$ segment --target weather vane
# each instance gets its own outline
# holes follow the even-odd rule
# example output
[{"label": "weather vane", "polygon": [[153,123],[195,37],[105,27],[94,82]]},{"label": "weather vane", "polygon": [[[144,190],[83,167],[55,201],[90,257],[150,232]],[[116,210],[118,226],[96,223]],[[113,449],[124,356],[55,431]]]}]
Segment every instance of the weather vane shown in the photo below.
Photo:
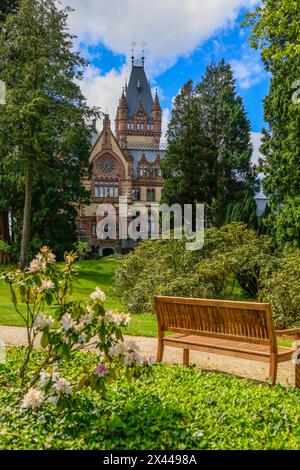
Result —
[{"label": "weather vane", "polygon": [[142,41],[142,65],[144,65],[145,59],[145,48],[147,45],[148,44]]},{"label": "weather vane", "polygon": [[134,53],[134,49],[136,45],[136,42],[132,41],[132,55],[131,57],[132,61],[132,65],[134,65],[134,60],[135,58]]}]

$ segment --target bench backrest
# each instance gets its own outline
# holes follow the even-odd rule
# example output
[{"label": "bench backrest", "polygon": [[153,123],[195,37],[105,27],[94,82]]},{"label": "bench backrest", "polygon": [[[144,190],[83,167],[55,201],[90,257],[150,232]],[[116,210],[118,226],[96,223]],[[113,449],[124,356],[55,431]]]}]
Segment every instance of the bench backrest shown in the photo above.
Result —
[{"label": "bench backrest", "polygon": [[262,303],[242,302],[202,299],[157,296],[155,299],[155,306],[158,322],[160,332],[168,331],[172,332],[194,334],[217,337],[237,339],[241,339],[246,338],[251,341],[269,343],[272,349],[276,350],[276,339],[271,308],[269,304]]}]

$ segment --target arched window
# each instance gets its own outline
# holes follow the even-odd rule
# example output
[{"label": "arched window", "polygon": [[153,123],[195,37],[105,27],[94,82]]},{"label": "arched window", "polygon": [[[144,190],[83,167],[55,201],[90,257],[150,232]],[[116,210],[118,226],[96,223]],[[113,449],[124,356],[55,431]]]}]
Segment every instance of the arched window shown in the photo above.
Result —
[{"label": "arched window", "polygon": [[155,189],[152,188],[147,190],[147,201],[150,202],[155,202]]},{"label": "arched window", "polygon": [[140,124],[138,122],[137,126],[137,130],[140,130]]},{"label": "arched window", "polygon": [[94,186],[95,192],[94,190],[95,197],[102,198],[108,197],[115,198],[119,197],[119,181],[117,180],[113,180],[112,177],[109,181],[109,179],[105,179],[95,180],[94,185]]},{"label": "arched window", "polygon": [[144,130],[144,125],[143,122],[140,126],[141,130]]},{"label": "arched window", "polygon": [[133,200],[138,201],[140,201],[140,189],[138,188],[133,188],[132,192],[132,196]]},{"label": "arched window", "polygon": [[94,236],[96,235],[96,231],[97,225],[96,220],[93,220],[92,223],[92,235]]}]

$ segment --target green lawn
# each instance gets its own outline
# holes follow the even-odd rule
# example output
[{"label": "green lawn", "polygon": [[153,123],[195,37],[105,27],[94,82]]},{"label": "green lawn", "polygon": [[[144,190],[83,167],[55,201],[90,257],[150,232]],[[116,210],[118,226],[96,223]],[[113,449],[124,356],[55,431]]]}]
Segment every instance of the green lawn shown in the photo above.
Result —
[{"label": "green lawn", "polygon": [[[114,290],[113,276],[120,262],[118,258],[110,257],[99,261],[89,261],[79,262],[80,272],[78,283],[74,283],[74,298],[84,300],[88,300],[90,293],[98,286],[104,291],[107,297],[105,304],[105,308],[114,310],[127,311],[127,309],[117,296]],[[15,326],[24,326],[22,320],[15,311],[12,303],[8,286],[4,283],[0,283],[0,325]],[[131,314],[132,320],[130,325],[127,330],[127,334],[135,336],[157,336],[157,325],[155,315],[147,314]]]},{"label": "green lawn", "polygon": [[[104,306],[108,309],[123,311],[128,311],[115,292],[113,278],[116,270],[120,263],[120,259],[113,257],[109,257],[99,261],[86,261],[78,262],[80,269],[79,282],[74,284],[74,297],[77,299],[88,300],[91,292],[98,286],[105,292],[107,298]],[[130,335],[135,336],[157,337],[157,323],[155,314],[144,314],[131,314],[132,320],[126,332]],[[0,325],[15,326],[24,326],[22,321],[14,309],[11,298],[8,286],[0,281]],[[251,300],[238,285],[235,285],[234,292],[236,300],[240,300],[251,301]],[[290,340],[280,339],[279,343],[284,346],[292,345]]]}]

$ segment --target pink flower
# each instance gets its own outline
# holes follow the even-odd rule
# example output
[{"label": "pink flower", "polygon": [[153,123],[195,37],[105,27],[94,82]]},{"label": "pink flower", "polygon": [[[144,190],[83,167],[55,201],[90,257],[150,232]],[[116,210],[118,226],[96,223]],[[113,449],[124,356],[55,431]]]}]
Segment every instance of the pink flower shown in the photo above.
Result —
[{"label": "pink flower", "polygon": [[105,366],[103,364],[99,364],[101,365],[97,366],[94,372],[94,374],[100,377],[104,377],[105,376],[109,373],[109,369]]}]

